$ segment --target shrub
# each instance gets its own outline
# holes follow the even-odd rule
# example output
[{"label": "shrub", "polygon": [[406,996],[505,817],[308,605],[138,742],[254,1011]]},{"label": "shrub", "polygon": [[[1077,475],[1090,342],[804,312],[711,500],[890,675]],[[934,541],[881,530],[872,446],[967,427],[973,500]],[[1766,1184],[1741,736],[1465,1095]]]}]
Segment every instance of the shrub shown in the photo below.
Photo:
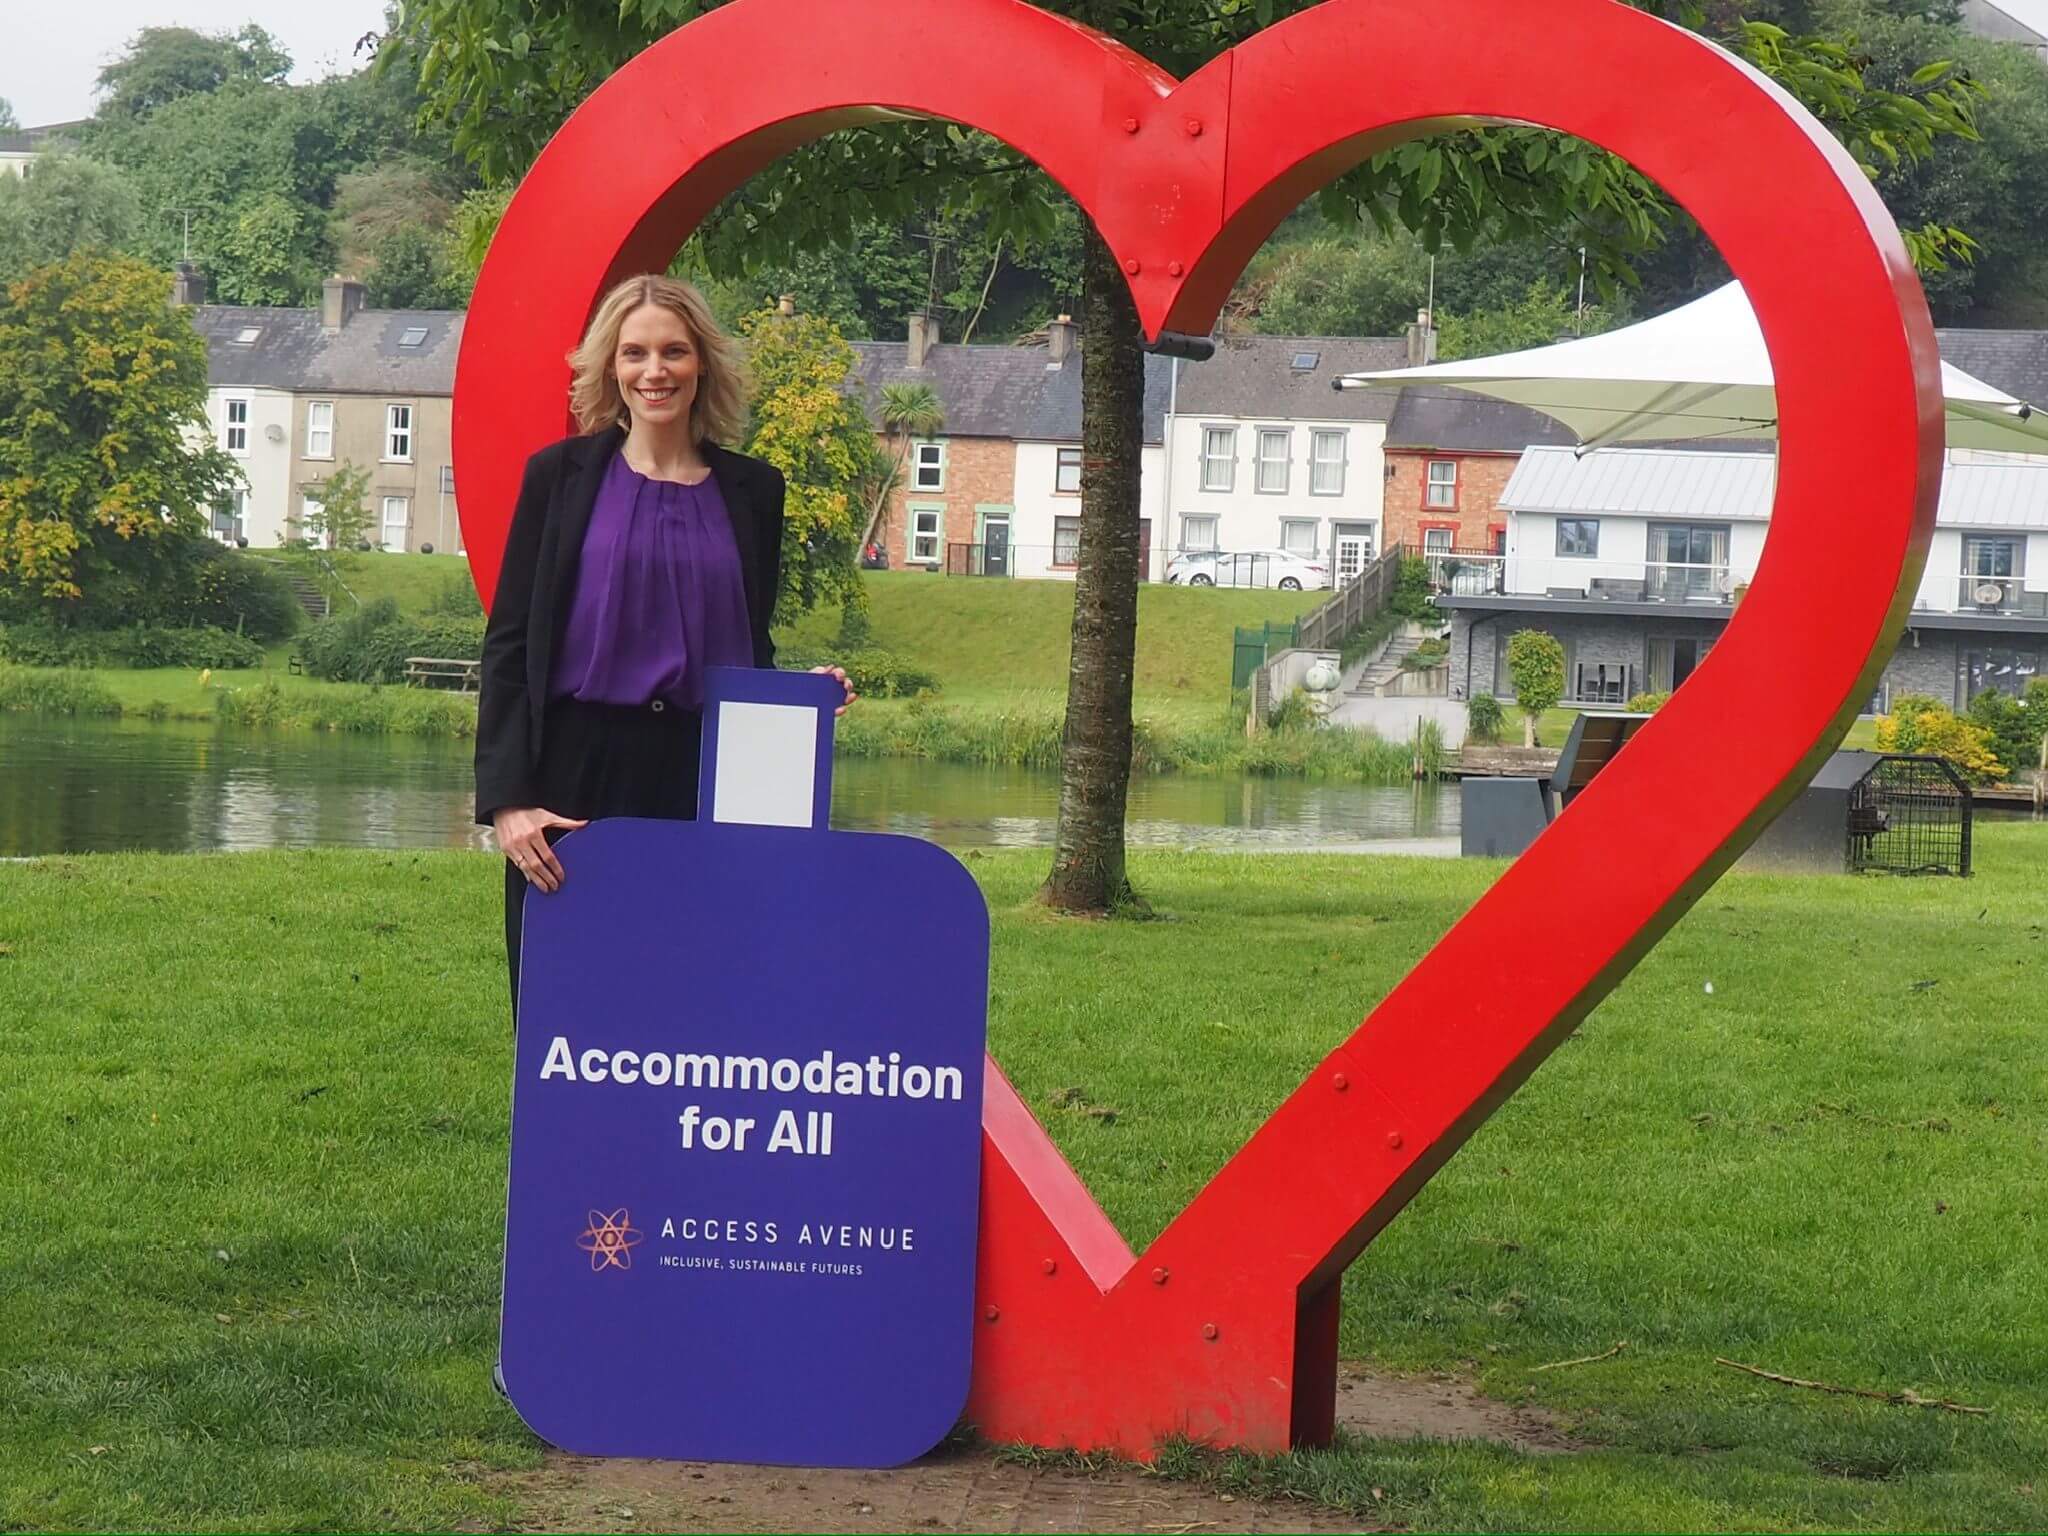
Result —
[{"label": "shrub", "polygon": [[427,606],[426,613],[432,617],[471,619],[483,619],[484,609],[473,579],[465,572],[454,572],[444,579]]},{"label": "shrub", "polygon": [[296,633],[306,618],[280,566],[207,541],[205,554],[194,565],[194,590],[189,609],[178,617],[184,626],[228,629],[260,642],[284,639]]},{"label": "shrub", "polygon": [[485,626],[483,619],[443,618],[388,623],[370,632],[357,659],[358,681],[377,683],[404,682],[406,658],[416,656],[469,660],[480,658]]},{"label": "shrub", "polygon": [[1992,689],[1981,692],[1970,703],[1966,718],[1989,733],[1996,756],[2009,771],[2031,770],[2039,766],[2043,737],[2048,734],[2048,679],[2036,678],[2029,681],[2023,694],[2017,698]]},{"label": "shrub", "polygon": [[1627,711],[1635,713],[1654,713],[1670,700],[1671,691],[1639,693],[1630,697],[1625,706]]},{"label": "shrub", "polygon": [[1440,636],[1423,640],[1415,650],[1402,660],[1403,670],[1415,671],[1428,670],[1442,665],[1448,660],[1449,646],[1448,638]]},{"label": "shrub", "polygon": [[1439,622],[1443,616],[1432,603],[1429,590],[1429,572],[1427,560],[1420,556],[1408,556],[1401,559],[1393,595],[1389,606],[1391,611],[1403,618],[1430,623]]},{"label": "shrub", "polygon": [[1498,699],[1490,693],[1480,693],[1472,696],[1467,703],[1467,735],[1474,740],[1483,743],[1495,743],[1499,741],[1504,722],[1504,712]]},{"label": "shrub", "polygon": [[1882,751],[1929,754],[1947,759],[1970,783],[1981,784],[2005,777],[2008,771],[1994,751],[1992,734],[1981,726],[1956,715],[1925,695],[1908,695],[1895,702],[1894,713],[1878,717],[1875,731],[1877,747]]},{"label": "shrub", "polygon": [[374,679],[360,674],[362,660],[376,631],[399,622],[399,610],[396,598],[387,596],[349,612],[335,614],[313,625],[301,641],[299,649],[306,671],[312,676],[332,681],[369,681]]},{"label": "shrub", "polygon": [[1279,700],[1268,713],[1267,724],[1276,731],[1297,731],[1319,729],[1323,723],[1313,706],[1305,690],[1297,687]]},{"label": "shrub", "polygon": [[803,671],[819,665],[836,665],[844,668],[856,692],[870,698],[906,698],[938,692],[940,686],[935,676],[894,653],[878,648],[870,648],[826,656],[801,649],[787,649],[780,653],[777,663],[782,670]]},{"label": "shrub", "polygon": [[44,624],[17,624],[0,633],[0,654],[20,665],[39,667],[134,667],[253,668],[263,664],[263,649],[253,640],[220,628],[163,628],[139,625],[120,630],[80,630]]}]

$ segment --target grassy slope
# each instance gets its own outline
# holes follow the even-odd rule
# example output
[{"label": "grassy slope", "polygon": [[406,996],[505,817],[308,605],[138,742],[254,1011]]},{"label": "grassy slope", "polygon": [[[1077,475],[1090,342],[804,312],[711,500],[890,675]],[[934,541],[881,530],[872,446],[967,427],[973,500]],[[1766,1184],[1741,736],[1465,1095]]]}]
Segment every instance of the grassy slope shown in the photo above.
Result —
[{"label": "grassy slope", "polygon": [[[1240,1488],[1283,1487],[1426,1528],[2037,1529],[2048,1525],[2048,1280],[2040,1198],[2048,1103],[2038,1044],[2048,828],[1986,824],[1972,882],[1728,877],[1371,1248],[1346,1283],[1343,1349],[1401,1368],[1451,1370],[1560,1413],[1599,1450],[1534,1460],[1489,1447],[1345,1443],[1336,1452],[1202,1469]],[[533,1463],[537,1448],[489,1388],[506,1127],[506,1041],[495,860],[467,854],[279,853],[212,857],[117,856],[0,867],[0,1246],[0,1527],[435,1527],[518,1518],[478,1471]],[[1122,1229],[1141,1243],[1158,1229],[1340,1034],[1481,891],[1496,867],[1473,862],[1137,856],[1134,875],[1172,923],[1064,923],[1029,904],[1041,855],[974,859],[994,912],[993,1047]],[[1979,1419],[1786,1389],[1713,1367],[1716,1354],[1838,1383],[1932,1393],[1995,1409]],[[1595,1365],[1537,1374],[1537,1364],[1604,1351],[1621,1338],[1628,1352]]]}]

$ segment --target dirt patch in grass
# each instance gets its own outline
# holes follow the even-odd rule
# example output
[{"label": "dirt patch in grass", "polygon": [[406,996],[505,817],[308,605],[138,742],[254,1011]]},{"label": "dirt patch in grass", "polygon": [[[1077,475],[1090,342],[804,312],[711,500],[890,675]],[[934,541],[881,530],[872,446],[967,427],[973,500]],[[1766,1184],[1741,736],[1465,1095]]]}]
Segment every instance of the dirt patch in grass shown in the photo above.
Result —
[{"label": "dirt patch in grass", "polygon": [[[511,1528],[522,1531],[939,1532],[1148,1532],[1165,1533],[1358,1531],[1376,1529],[1340,1512],[1289,1501],[1238,1498],[1119,1462],[1083,1469],[1056,1458],[1037,1464],[1008,1458],[981,1445],[948,1445],[906,1467],[886,1470],[797,1469],[549,1455],[540,1470],[511,1476],[497,1484],[523,1511]],[[1387,1438],[1491,1440],[1531,1454],[1558,1454],[1578,1447],[1543,1416],[1484,1398],[1452,1378],[1386,1376],[1346,1365],[1339,1380],[1338,1424],[1349,1433]]]},{"label": "dirt patch in grass", "polygon": [[1514,1406],[1485,1397],[1468,1384],[1444,1375],[1409,1377],[1387,1375],[1347,1362],[1340,1367],[1336,1412],[1338,1427],[1352,1435],[1389,1439],[1488,1440],[1532,1455],[1556,1455],[1585,1448],[1564,1433],[1554,1419],[1538,1410]]}]

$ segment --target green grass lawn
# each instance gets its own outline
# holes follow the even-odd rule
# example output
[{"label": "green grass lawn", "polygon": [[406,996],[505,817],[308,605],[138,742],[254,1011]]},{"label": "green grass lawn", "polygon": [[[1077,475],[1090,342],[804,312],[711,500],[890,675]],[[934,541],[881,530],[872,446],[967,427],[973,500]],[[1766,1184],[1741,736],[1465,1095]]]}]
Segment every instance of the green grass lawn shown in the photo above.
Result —
[{"label": "green grass lawn", "polygon": [[[1394,1369],[1446,1371],[1557,1414],[1590,1450],[1534,1459],[1489,1445],[1365,1442],[1274,1460],[1176,1458],[1172,1465],[1247,1492],[1289,1491],[1416,1527],[1483,1529],[2040,1529],[2048,1526],[2048,1087],[2040,1041],[2048,908],[2048,827],[1982,823],[1972,881],[1726,877],[1371,1248],[1346,1281],[1342,1349]],[[475,854],[286,853],[38,859],[0,872],[0,1528],[501,1528],[523,1516],[495,1471],[534,1465],[539,1448],[491,1391],[509,1068],[495,860]],[[1480,862],[1136,855],[1133,876],[1169,922],[1063,922],[1029,903],[1044,853],[972,857],[994,913],[992,1036],[996,1053],[1123,1230],[1142,1244],[1485,885],[1499,866]],[[1993,1410],[1973,1417],[1785,1388],[1714,1366],[1716,1355],[1840,1385],[1921,1392]],[[1537,1372],[1626,1339],[1627,1351],[1593,1365]]]},{"label": "green grass lawn", "polygon": [[401,611],[409,614],[425,612],[447,583],[457,576],[469,581],[469,562],[466,557],[450,554],[396,554],[374,551],[356,556],[353,568],[346,573],[347,585],[365,605],[385,596],[395,597]]}]

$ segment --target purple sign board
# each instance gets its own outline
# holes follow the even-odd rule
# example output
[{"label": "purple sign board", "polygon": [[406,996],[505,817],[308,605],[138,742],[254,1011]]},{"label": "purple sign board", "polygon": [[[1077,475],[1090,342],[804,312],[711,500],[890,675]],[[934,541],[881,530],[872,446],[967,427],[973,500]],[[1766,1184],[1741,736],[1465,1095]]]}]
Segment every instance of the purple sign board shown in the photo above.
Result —
[{"label": "purple sign board", "polygon": [[826,831],[834,681],[806,675],[717,670],[711,679],[700,821],[604,819],[560,840],[564,887],[527,898],[513,1104],[502,1353],[506,1389],[523,1419],[548,1442],[580,1454],[848,1466],[893,1466],[928,1451],[956,1422],[969,1389],[989,939],[987,908],[971,876],[944,850],[915,838]]}]

